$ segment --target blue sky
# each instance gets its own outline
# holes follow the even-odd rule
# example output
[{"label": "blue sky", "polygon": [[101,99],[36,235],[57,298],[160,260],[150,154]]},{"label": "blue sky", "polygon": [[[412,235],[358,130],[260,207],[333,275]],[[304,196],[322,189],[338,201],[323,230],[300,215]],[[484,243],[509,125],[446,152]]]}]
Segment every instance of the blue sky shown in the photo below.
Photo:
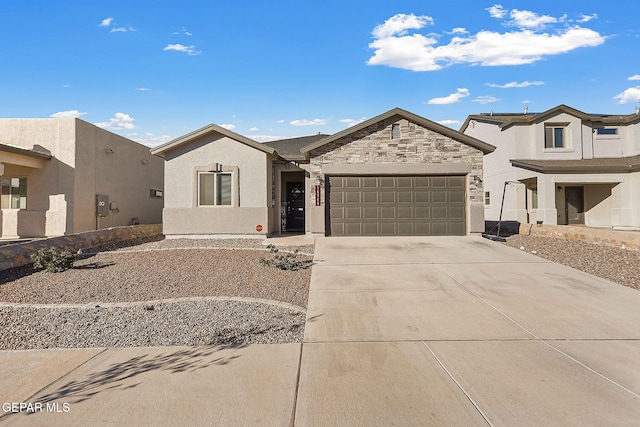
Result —
[{"label": "blue sky", "polygon": [[192,1],[8,1],[0,9],[1,60],[0,73],[0,117],[77,117],[153,147],[213,122],[259,141],[322,133],[333,133],[397,106],[457,129],[469,113],[500,112],[543,111],[562,103],[590,113],[629,114],[640,104],[640,1],[513,1],[509,2],[377,0],[363,1],[248,1],[220,2]]}]

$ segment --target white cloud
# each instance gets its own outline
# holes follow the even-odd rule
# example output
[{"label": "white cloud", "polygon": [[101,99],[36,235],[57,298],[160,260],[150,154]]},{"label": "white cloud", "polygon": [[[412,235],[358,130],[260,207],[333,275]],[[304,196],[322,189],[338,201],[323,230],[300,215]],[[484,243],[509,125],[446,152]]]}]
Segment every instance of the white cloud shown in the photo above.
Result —
[{"label": "white cloud", "polygon": [[290,122],[290,125],[295,126],[308,126],[319,125],[323,125],[327,124],[325,119],[321,119],[315,118],[317,119],[309,120],[304,119],[298,120],[294,120]]},{"label": "white cloud", "polygon": [[285,122],[285,120],[277,120],[277,123],[281,124]]},{"label": "white cloud", "polygon": [[136,30],[137,29],[130,27],[128,28],[124,27],[113,27],[110,32],[135,32]]},{"label": "white cloud", "polygon": [[451,34],[467,34],[469,33],[465,28],[461,27],[456,27],[458,28],[454,28],[448,33]]},{"label": "white cloud", "polygon": [[454,120],[448,119],[450,120],[442,120],[437,122],[440,123],[440,124],[451,127],[453,125],[459,125],[462,123],[458,120]]},{"label": "white cloud", "polygon": [[234,130],[236,127],[236,125],[232,124],[220,124],[219,126],[225,129],[230,130]]},{"label": "white cloud", "polygon": [[562,22],[566,19],[566,15],[560,18],[556,18],[548,15],[540,15],[531,11],[513,9],[509,15],[512,20],[508,24],[519,28],[536,29],[542,29],[547,26],[547,24]]},{"label": "white cloud", "polygon": [[[535,14],[526,14],[516,11],[517,22],[524,28],[503,33],[485,30],[464,36],[456,35],[446,44],[439,44],[438,36],[431,34],[409,34],[407,30],[423,28],[428,22],[412,15],[396,15],[373,31],[374,41],[368,45],[374,52],[373,56],[367,61],[367,65],[383,65],[415,71],[427,71],[438,70],[453,64],[464,64],[488,66],[520,65],[533,63],[548,56],[566,53],[581,47],[589,47],[601,45],[606,39],[594,30],[577,26],[563,28],[551,33],[535,31],[532,29],[551,22],[560,22],[563,18],[549,18]],[[493,16],[501,16],[498,9],[489,8]]]},{"label": "white cloud", "polygon": [[71,87],[71,84],[66,84],[62,85],[63,88],[67,88]]},{"label": "white cloud", "polygon": [[171,34],[175,35],[183,35],[192,36],[192,33],[184,29],[180,31],[176,31]]},{"label": "white cloud", "polygon": [[164,49],[163,47],[163,51],[173,51],[184,52],[191,56],[199,55],[202,52],[196,50],[194,45],[186,46],[185,46],[181,44],[168,44]]},{"label": "white cloud", "polygon": [[134,129],[135,125],[133,124],[134,118],[127,114],[119,112],[115,114],[114,118],[112,118],[107,122],[103,122],[93,123],[97,126],[105,129],[116,130],[127,130]]},{"label": "white cloud", "polygon": [[127,134],[128,138],[145,145],[149,147],[154,147],[170,141],[172,137],[168,135],[155,136],[153,133],[148,132],[142,135],[135,133]]},{"label": "white cloud", "polygon": [[249,130],[249,131],[254,132],[259,130],[259,128],[257,127],[251,127]]},{"label": "white cloud", "polygon": [[50,115],[50,117],[55,118],[79,118],[87,114],[86,112],[81,112],[78,110],[69,110],[65,111],[61,111]]},{"label": "white cloud", "polygon": [[628,78],[629,81],[639,81],[640,79],[640,74],[636,74]]},{"label": "white cloud", "polygon": [[502,5],[498,4],[496,4],[486,9],[489,13],[491,17],[498,19],[502,19],[505,15],[506,16],[507,12],[503,7]]},{"label": "white cloud", "polygon": [[137,91],[150,91],[150,89],[145,87],[140,87],[135,89]]},{"label": "white cloud", "polygon": [[97,26],[102,27],[109,27],[113,21],[113,17],[109,17],[105,19],[101,21],[101,23]]},{"label": "white cloud", "polygon": [[589,15],[580,14],[582,15],[578,21],[578,22],[583,23],[585,23],[598,18],[598,15],[594,13],[595,14]]},{"label": "white cloud", "polygon": [[459,102],[463,98],[468,96],[471,94],[467,88],[458,88],[456,93],[451,94],[445,97],[433,98],[428,101],[428,104],[440,105],[444,105],[451,104]]},{"label": "white cloud", "polygon": [[513,81],[502,85],[490,83],[484,84],[487,86],[495,88],[522,88],[530,86],[535,86],[544,85],[544,82],[540,81],[536,81],[530,82],[529,81],[517,82]]},{"label": "white cloud", "polygon": [[627,89],[621,93],[612,98],[617,99],[619,104],[623,104],[640,102],[640,85],[632,88]]},{"label": "white cloud", "polygon": [[501,100],[493,96],[479,96],[475,99],[471,101],[473,102],[477,102],[481,104],[484,104],[493,103],[498,101]]},{"label": "white cloud", "polygon": [[344,123],[348,126],[346,127],[351,127],[360,123],[364,122],[367,119],[364,117],[360,119],[340,119],[339,121],[340,123]]},{"label": "white cloud", "polygon": [[285,139],[286,137],[270,135],[250,135],[249,137],[254,140],[260,142],[265,142],[274,141],[276,140]]},{"label": "white cloud", "polygon": [[426,16],[417,16],[413,14],[408,15],[404,14],[396,14],[387,20],[382,24],[376,26],[372,32],[374,38],[378,39],[396,36],[402,36],[406,34],[408,29],[420,29],[427,25],[433,25],[433,18]]}]

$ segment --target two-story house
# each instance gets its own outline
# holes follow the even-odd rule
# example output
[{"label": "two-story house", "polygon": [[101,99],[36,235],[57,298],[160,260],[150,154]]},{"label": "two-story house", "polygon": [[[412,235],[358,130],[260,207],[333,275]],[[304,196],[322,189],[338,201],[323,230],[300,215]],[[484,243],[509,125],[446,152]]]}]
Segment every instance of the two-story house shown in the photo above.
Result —
[{"label": "two-story house", "polygon": [[484,199],[486,220],[498,221],[504,197],[502,220],[517,220],[522,223],[540,223],[556,225],[581,224],[592,227],[640,228],[640,113],[637,108],[635,114],[619,115],[587,114],[564,104],[540,113],[504,114],[488,114],[470,115],[461,128],[461,132],[496,146],[497,150],[484,156]]}]

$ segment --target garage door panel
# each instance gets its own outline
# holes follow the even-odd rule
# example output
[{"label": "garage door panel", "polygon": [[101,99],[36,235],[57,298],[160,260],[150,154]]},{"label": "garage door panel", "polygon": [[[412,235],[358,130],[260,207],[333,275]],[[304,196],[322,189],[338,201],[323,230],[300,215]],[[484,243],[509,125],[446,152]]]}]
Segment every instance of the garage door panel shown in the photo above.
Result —
[{"label": "garage door panel", "polygon": [[409,191],[398,191],[397,194],[397,202],[400,203],[404,203],[409,204],[413,203],[413,192]]},{"label": "garage door panel", "polygon": [[379,197],[380,203],[385,204],[395,204],[396,202],[396,193],[391,191],[382,191],[379,193]]},{"label": "garage door panel", "polygon": [[396,219],[396,216],[395,207],[379,207],[379,218],[387,220],[388,219]]},{"label": "garage door panel", "polygon": [[373,177],[328,177],[329,191],[328,197],[331,235],[464,235],[466,231],[466,178],[462,176],[395,176]]}]

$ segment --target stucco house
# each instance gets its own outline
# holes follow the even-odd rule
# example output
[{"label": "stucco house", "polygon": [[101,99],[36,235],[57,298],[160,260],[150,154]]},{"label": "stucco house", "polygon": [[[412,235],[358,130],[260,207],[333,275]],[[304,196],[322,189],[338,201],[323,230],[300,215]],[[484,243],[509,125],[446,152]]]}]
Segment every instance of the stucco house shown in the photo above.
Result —
[{"label": "stucco house", "polygon": [[355,235],[463,235],[484,230],[483,201],[483,156],[493,151],[494,146],[404,110],[397,108],[337,133],[289,139],[262,144],[214,124],[209,125],[155,148],[152,153],[165,159],[165,204],[163,216],[164,233],[168,236],[196,236],[222,234],[269,235],[294,231],[332,236]]},{"label": "stucco house", "polygon": [[460,129],[464,134],[486,141],[498,148],[484,158],[485,216],[488,220],[498,220],[504,191],[504,203],[503,220],[514,220],[523,223],[541,223],[554,225],[579,224],[593,227],[640,228],[640,114],[616,115],[588,114],[565,105],[560,105],[540,113],[504,114],[488,114],[470,115]]},{"label": "stucco house", "polygon": [[2,187],[0,202],[0,237],[7,239],[22,237],[49,237],[135,223],[161,223],[163,203],[163,161],[150,153],[148,147],[76,118],[49,118],[45,119],[0,119],[0,176]]}]

